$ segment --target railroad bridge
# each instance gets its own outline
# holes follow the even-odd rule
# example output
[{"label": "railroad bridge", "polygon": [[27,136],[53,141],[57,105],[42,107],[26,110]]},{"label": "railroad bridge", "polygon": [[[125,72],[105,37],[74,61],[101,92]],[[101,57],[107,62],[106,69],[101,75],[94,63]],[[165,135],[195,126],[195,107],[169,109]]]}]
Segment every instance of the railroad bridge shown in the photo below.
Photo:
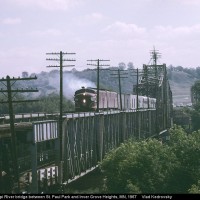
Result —
[{"label": "railroad bridge", "polygon": [[[0,184],[9,186],[2,189],[1,193],[8,193],[13,191],[13,187],[18,192],[27,191],[31,193],[39,193],[48,187],[52,187],[56,185],[65,185],[95,169],[109,151],[117,147],[130,138],[141,139],[145,139],[151,137],[166,139],[167,130],[172,126],[172,95],[166,72],[166,65],[159,65],[143,66],[143,73],[135,89],[137,94],[156,98],[156,109],[112,110],[96,112],[63,113],[62,120],[63,133],[59,133],[59,127],[58,122],[59,114],[43,114],[45,113],[16,115],[15,116],[16,148],[17,154],[16,162],[13,162],[13,148],[11,144],[11,138],[9,120],[8,116],[1,116],[0,135]],[[8,177],[14,177],[14,183],[13,179]]]}]

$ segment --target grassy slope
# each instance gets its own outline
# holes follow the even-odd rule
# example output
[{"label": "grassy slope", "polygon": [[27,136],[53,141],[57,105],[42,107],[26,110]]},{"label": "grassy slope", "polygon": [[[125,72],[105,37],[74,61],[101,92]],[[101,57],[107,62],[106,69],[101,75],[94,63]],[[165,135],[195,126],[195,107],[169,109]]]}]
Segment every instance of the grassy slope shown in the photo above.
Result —
[{"label": "grassy slope", "polygon": [[191,86],[193,85],[196,79],[188,74],[184,72],[180,72],[174,71],[172,73],[171,79],[169,79],[170,84],[173,96],[173,100],[174,104],[176,104],[185,103],[183,104],[189,103],[191,102],[190,91]]}]

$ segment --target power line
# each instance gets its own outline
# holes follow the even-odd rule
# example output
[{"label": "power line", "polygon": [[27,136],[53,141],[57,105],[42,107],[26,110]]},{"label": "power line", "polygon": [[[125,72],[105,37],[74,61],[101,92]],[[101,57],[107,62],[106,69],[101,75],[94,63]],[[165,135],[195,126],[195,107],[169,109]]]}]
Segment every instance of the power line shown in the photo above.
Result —
[{"label": "power line", "polygon": [[86,65],[97,66],[97,110],[95,111],[99,112],[99,79],[100,67],[103,66],[111,66],[107,64],[100,64],[100,62],[104,62],[109,61],[111,60],[95,59],[97,60],[86,60],[92,62],[98,62],[95,64],[91,63]]},{"label": "power line", "polygon": [[[120,108],[122,111],[122,99],[121,84],[121,79],[124,78],[129,78],[125,75],[128,75],[128,73],[125,73],[126,72],[123,70],[117,69],[119,70],[112,70],[113,72],[117,72],[117,74],[115,73],[116,74],[112,74],[110,75],[114,77],[111,78],[118,78],[119,88],[120,102]],[[123,74],[120,73],[123,72],[124,72]]]},{"label": "power line", "polygon": [[38,92],[38,90],[36,89],[12,89],[12,87],[15,83],[16,81],[27,80],[32,80],[37,79],[37,77],[21,78],[10,78],[8,75],[5,80],[3,77],[0,81],[4,86],[6,89],[1,88],[0,91],[0,92],[4,94],[4,95],[7,99],[7,101],[1,101],[0,103],[8,103],[9,107],[10,124],[11,138],[12,147],[11,147],[13,166],[15,182],[16,181],[18,185],[18,193],[20,190],[19,174],[18,165],[18,161],[17,156],[18,156],[16,144],[16,136],[15,129],[14,120],[13,103],[32,102],[38,100],[13,100],[14,96],[18,93],[27,92]]},{"label": "power line", "polygon": [[68,53],[60,51],[59,53],[46,53],[46,55],[56,55],[59,57],[57,58],[48,58],[45,60],[50,61],[54,61],[59,62],[59,65],[50,65],[46,67],[59,67],[60,69],[60,108],[59,125],[59,147],[60,145],[59,152],[59,162],[60,162],[58,166],[59,167],[58,174],[59,183],[62,184],[63,180],[62,174],[63,169],[62,165],[63,161],[62,138],[62,125],[63,107],[63,67],[72,67],[76,65],[63,65],[63,62],[66,61],[77,61],[74,59],[64,59],[64,55],[75,55],[75,53]]},{"label": "power line", "polygon": [[153,60],[153,65],[155,65],[156,67],[158,59],[159,58],[161,57],[161,53],[159,53],[159,51],[155,49],[155,47],[152,48],[154,49],[150,51],[151,58],[150,61]]}]

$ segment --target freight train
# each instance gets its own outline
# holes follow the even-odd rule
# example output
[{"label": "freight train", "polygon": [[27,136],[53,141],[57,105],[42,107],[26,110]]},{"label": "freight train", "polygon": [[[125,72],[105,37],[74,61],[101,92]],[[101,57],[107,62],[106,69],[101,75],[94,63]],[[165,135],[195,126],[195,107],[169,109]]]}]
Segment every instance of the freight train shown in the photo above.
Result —
[{"label": "freight train", "polygon": [[[100,89],[99,92],[99,110],[129,110],[149,108],[154,109],[156,108],[156,100],[157,99],[144,96],[138,96],[138,101],[137,99],[137,95],[129,94],[121,94],[121,99],[119,93],[112,91]],[[97,89],[95,88],[88,88],[82,87],[82,88],[76,91],[75,92],[74,98],[75,104],[75,112],[76,112],[85,111],[83,112],[92,111],[96,111],[97,109]]]}]

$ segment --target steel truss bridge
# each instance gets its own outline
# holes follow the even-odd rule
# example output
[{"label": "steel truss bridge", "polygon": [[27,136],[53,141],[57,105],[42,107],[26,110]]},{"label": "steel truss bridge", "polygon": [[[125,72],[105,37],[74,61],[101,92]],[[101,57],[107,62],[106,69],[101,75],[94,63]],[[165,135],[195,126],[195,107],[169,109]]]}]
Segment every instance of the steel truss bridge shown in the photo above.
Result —
[{"label": "steel truss bridge", "polygon": [[[0,181],[1,185],[5,185],[6,180],[9,183],[7,187],[1,188],[0,193],[8,193],[16,189],[17,192],[27,191],[31,193],[38,193],[56,185],[63,186],[71,182],[95,169],[109,151],[117,147],[122,143],[131,138],[136,139],[145,139],[151,137],[166,139],[167,130],[172,126],[172,94],[167,77],[165,65],[159,66],[149,66],[143,65],[144,72],[141,76],[136,89],[137,94],[147,94],[147,96],[157,98],[156,109],[123,110],[77,113],[69,113],[63,114],[62,129],[62,133],[59,133],[58,126],[58,114],[18,114],[15,117],[15,123],[17,159],[17,166],[13,166],[13,154],[11,146],[11,138],[10,127],[8,123],[9,119],[7,116],[1,116],[0,135]],[[9,177],[14,177],[14,182],[9,181]],[[18,178],[16,179],[16,172]]]}]

